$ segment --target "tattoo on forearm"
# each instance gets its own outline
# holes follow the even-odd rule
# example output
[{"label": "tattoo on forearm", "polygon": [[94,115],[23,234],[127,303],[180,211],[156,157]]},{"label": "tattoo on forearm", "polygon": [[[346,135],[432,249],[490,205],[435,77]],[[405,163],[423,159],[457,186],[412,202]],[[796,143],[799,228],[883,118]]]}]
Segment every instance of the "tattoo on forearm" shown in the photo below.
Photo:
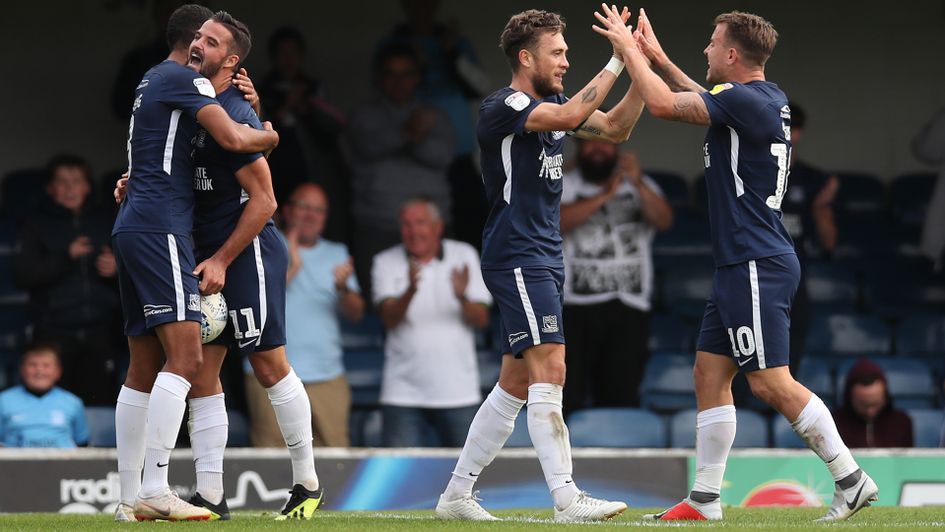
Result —
[{"label": "tattoo on forearm", "polygon": [[587,103],[595,100],[597,96],[597,86],[591,86],[582,93],[581,103]]},{"label": "tattoo on forearm", "polygon": [[598,136],[602,136],[602,129],[589,125],[585,125],[580,128],[580,130],[593,135]]},{"label": "tattoo on forearm", "polygon": [[681,121],[700,124],[708,122],[707,112],[702,108],[696,104],[694,98],[699,98],[699,96],[688,96],[678,96],[674,99],[673,106],[673,119]]}]

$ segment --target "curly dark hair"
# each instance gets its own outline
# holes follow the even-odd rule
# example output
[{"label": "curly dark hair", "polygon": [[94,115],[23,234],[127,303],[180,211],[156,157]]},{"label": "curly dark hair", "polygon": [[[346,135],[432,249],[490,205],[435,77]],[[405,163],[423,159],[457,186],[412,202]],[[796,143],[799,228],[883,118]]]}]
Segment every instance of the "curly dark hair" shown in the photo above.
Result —
[{"label": "curly dark hair", "polygon": [[214,14],[211,10],[204,6],[196,4],[187,4],[178,8],[173,12],[168,20],[166,34],[166,40],[168,47],[172,50],[179,46],[189,46],[193,40],[195,34],[206,20],[208,20]]},{"label": "curly dark hair", "polygon": [[565,21],[559,14],[545,11],[532,9],[513,15],[506,25],[500,37],[500,47],[505,53],[510,66],[513,72],[517,72],[520,65],[517,54],[523,49],[533,51],[541,35],[547,33],[553,34],[563,33],[566,27]]}]

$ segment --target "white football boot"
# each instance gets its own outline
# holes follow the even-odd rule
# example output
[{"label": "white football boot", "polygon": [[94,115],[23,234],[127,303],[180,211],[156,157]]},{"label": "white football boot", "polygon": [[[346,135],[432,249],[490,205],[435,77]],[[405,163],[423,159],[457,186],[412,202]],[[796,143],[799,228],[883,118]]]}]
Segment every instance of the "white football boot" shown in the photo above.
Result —
[{"label": "white football boot", "polygon": [[123,503],[119,503],[116,508],[115,513],[115,522],[136,522],[137,520],[134,514],[134,508],[131,506]]},{"label": "white football boot", "polygon": [[859,469],[860,477],[853,485],[845,489],[841,488],[838,483],[835,487],[834,497],[831,506],[826,515],[816,521],[822,522],[831,521],[841,521],[849,518],[862,508],[870,506],[874,502],[878,500],[879,489],[875,482],[863,471]]},{"label": "white football boot", "polygon": [[144,498],[139,496],[136,500],[134,508],[134,515],[138,521],[164,520],[171,521],[210,520],[213,513],[208,509],[192,505],[182,499],[168,488],[162,493],[152,497]]},{"label": "white football boot", "polygon": [[493,515],[483,508],[479,503],[478,491],[469,496],[450,501],[445,499],[445,494],[440,495],[435,511],[437,518],[444,520],[483,521],[500,521],[501,519]]},{"label": "white football boot", "polygon": [[554,519],[557,522],[579,522],[606,521],[623,512],[627,509],[627,505],[622,502],[608,501],[591,497],[582,491],[577,494],[566,508],[560,510],[555,506]]}]

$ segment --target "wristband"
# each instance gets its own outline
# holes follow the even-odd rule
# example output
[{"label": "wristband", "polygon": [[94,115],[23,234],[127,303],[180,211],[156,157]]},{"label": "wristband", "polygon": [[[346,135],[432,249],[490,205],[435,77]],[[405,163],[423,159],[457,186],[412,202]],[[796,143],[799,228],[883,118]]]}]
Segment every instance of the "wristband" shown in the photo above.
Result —
[{"label": "wristband", "polygon": [[621,60],[614,56],[612,56],[610,60],[604,68],[606,70],[612,72],[615,76],[619,77],[620,73],[624,70],[625,64]]}]

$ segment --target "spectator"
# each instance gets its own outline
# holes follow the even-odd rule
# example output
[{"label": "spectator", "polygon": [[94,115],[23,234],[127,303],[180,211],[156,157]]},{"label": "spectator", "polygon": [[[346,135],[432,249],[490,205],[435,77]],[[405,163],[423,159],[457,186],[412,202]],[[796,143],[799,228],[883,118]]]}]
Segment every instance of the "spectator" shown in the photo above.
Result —
[{"label": "spectator", "polygon": [[869,360],[863,358],[851,368],[846,378],[842,405],[834,409],[832,413],[843,441],[853,448],[913,447],[913,430],[911,418],[904,412],[894,408],[888,389],[886,377],[881,367]]},{"label": "spectator", "polygon": [[[365,304],[360,293],[346,245],[321,238],[328,215],[328,202],[324,190],[316,184],[306,183],[296,188],[283,210],[290,259],[287,275],[286,314],[287,358],[304,385],[312,406],[315,446],[349,447],[348,420],[351,403],[351,391],[344,373],[339,325],[337,314],[354,323],[363,318]],[[284,446],[284,438],[278,426],[266,392],[251,373],[246,375],[246,382],[251,424],[252,445],[265,447]]]},{"label": "spectator", "polygon": [[790,102],[791,118],[791,140],[792,144],[788,188],[782,200],[782,222],[792,237],[801,267],[802,276],[791,309],[790,354],[792,372],[796,370],[804,354],[804,341],[806,337],[809,319],[809,298],[807,290],[805,273],[809,256],[819,254],[829,256],[837,245],[838,233],[834,217],[833,202],[839,188],[838,176],[828,174],[798,159],[798,148],[801,144],[807,121],[803,108],[795,102]]},{"label": "spectator", "polygon": [[16,283],[30,292],[30,311],[35,337],[54,340],[62,346],[63,387],[79,396],[87,405],[114,405],[117,397],[118,380],[117,373],[120,333],[117,290],[115,282],[116,262],[109,245],[112,222],[108,216],[96,210],[88,200],[92,187],[90,168],[86,161],[73,155],[60,155],[48,163],[47,200],[25,221],[20,240],[20,251],[13,261],[13,273]]},{"label": "spectator", "polygon": [[580,140],[578,146],[577,167],[563,176],[561,226],[566,272],[564,290],[564,321],[568,326],[568,378],[565,384],[565,413],[587,406],[603,407],[638,406],[638,386],[649,355],[649,316],[653,283],[653,266],[651,245],[655,232],[667,230],[672,224],[673,212],[657,184],[642,172],[634,152],[619,153],[617,145],[604,141]]},{"label": "spectator", "polygon": [[469,426],[481,400],[474,334],[474,329],[488,326],[491,296],[482,280],[477,252],[469,244],[442,238],[444,227],[438,207],[429,199],[412,199],[401,208],[400,223],[403,244],[387,249],[375,257],[372,270],[375,288],[374,299],[387,332],[381,397],[384,444],[388,446],[423,446],[425,431],[433,429],[439,437],[439,446],[462,446]]},{"label": "spectator", "polygon": [[383,39],[378,47],[379,51],[392,44],[412,47],[420,58],[424,74],[419,89],[419,99],[443,111],[449,118],[456,143],[455,156],[450,166],[449,177],[452,192],[453,230],[458,239],[480,247],[482,230],[488,211],[483,185],[473,155],[475,148],[474,128],[469,105],[471,101],[478,105],[481,99],[494,89],[480,66],[471,42],[462,35],[456,18],[444,23],[436,21],[441,0],[402,0],[402,5],[407,18],[405,22],[395,27],[390,35]]},{"label": "spectator", "polygon": [[11,447],[73,448],[88,445],[89,435],[82,400],[55,385],[63,374],[57,346],[51,343],[35,343],[26,349],[20,367],[23,384],[0,393],[0,445]]},{"label": "spectator", "polygon": [[268,47],[271,69],[259,86],[261,103],[280,135],[280,147],[271,154],[269,161],[274,179],[273,187],[279,204],[284,204],[297,185],[304,182],[318,183],[322,186],[335,212],[326,222],[325,237],[344,242],[348,238],[349,171],[341,154],[340,138],[346,124],[345,115],[326,98],[324,86],[320,80],[305,73],[306,44],[302,35],[296,28],[285,26],[275,30],[269,40]]},{"label": "spectator", "polygon": [[[936,271],[941,271],[945,260],[945,109],[938,112],[920,131],[913,140],[912,148],[915,155],[919,160],[939,167],[939,172],[927,210],[920,243],[920,250],[922,254],[932,261]],[[942,442],[945,443],[945,435]]]},{"label": "spectator", "polygon": [[376,77],[380,91],[380,97],[354,111],[349,132],[352,151],[354,201],[353,212],[355,228],[353,237],[355,268],[360,275],[361,285],[367,295],[371,293],[368,273],[373,255],[400,242],[400,234],[397,230],[399,207],[411,198],[420,195],[431,198],[441,213],[449,213],[450,198],[447,169],[453,157],[453,141],[448,119],[441,111],[421,104],[417,99],[417,89],[421,79],[420,63],[411,48],[395,46],[382,50],[376,65]]}]

